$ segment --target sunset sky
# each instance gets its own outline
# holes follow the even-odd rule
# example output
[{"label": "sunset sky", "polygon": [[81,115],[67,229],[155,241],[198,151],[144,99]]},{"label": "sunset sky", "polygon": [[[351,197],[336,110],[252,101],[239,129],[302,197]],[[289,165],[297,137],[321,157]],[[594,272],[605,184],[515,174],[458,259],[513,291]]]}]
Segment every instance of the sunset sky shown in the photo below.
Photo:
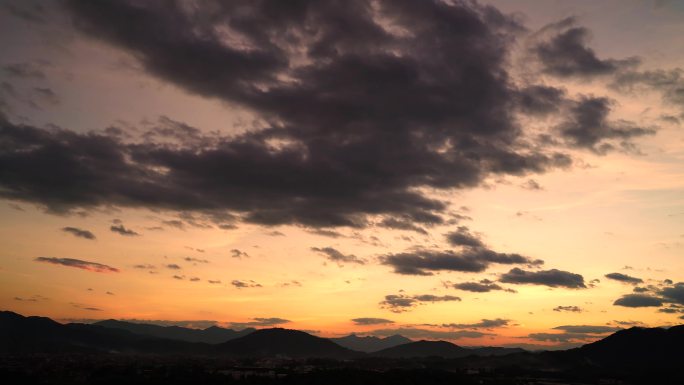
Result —
[{"label": "sunset sky", "polygon": [[589,342],[624,327],[684,324],[684,2],[675,0],[562,0],[418,1],[414,0],[280,1],[0,0],[0,309],[69,322],[116,318],[201,327],[288,327],[330,337],[355,333],[381,336],[399,333],[413,339],[445,339],[461,345],[566,347]]}]

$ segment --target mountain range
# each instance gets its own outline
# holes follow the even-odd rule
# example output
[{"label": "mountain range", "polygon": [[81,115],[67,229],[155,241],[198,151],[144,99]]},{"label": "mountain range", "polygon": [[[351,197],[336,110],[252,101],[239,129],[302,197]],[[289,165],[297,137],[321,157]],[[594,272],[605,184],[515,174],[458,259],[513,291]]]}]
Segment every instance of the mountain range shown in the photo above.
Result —
[{"label": "mountain range", "polygon": [[204,352],[204,344],[186,342],[168,339],[152,338],[119,329],[113,329],[97,325],[72,323],[68,324],[62,324],[45,317],[26,317],[12,312],[4,311],[0,313],[0,353],[10,354],[17,353],[56,353],[79,352],[128,352],[153,353],[182,352],[188,354],[195,354]]},{"label": "mountain range", "polygon": [[472,348],[465,348],[446,341],[430,341],[422,340],[420,341],[412,342],[392,347],[378,351],[372,354],[374,356],[392,358],[424,358],[429,357],[458,358],[472,356],[479,356],[483,357],[492,356],[498,356],[524,352],[525,350],[518,348],[488,347]]},{"label": "mountain range", "polygon": [[[27,317],[4,310],[0,315],[0,354],[35,353],[134,353],[211,355],[253,357],[314,357],[343,359],[356,357],[364,354],[340,346],[327,339],[314,336],[300,331],[277,328],[256,330],[222,343],[212,344],[201,342],[191,342],[178,339],[164,338],[147,334],[138,334],[121,328],[131,326],[120,323],[105,322],[104,325],[116,325],[115,329],[100,324],[61,324],[45,317]],[[141,327],[133,326],[136,331],[158,333],[163,329],[166,336],[173,335],[188,338],[188,331],[169,333],[165,328]]]},{"label": "mountain range", "polygon": [[[411,341],[401,335],[384,338],[351,336],[333,339],[321,338],[301,331],[278,328],[237,331],[215,327],[191,332],[184,328],[149,325],[138,325],[117,321],[105,321],[94,324],[62,324],[45,317],[27,317],[3,310],[0,314],[0,354],[45,353],[136,353],[244,357],[302,357],[348,359],[368,357],[397,359],[406,358],[426,359],[431,358],[479,360],[490,366],[579,367],[623,368],[628,367],[670,368],[679,366],[684,360],[684,325],[667,328],[633,328],[621,330],[603,339],[577,348],[564,351],[532,353],[520,349],[491,347],[467,348],[444,341]],[[384,345],[394,345],[376,351],[372,350]],[[209,339],[214,334],[218,340]],[[218,341],[211,344],[206,341]]]},{"label": "mountain range", "polygon": [[125,330],[137,334],[166,339],[170,339],[191,342],[199,342],[212,344],[221,343],[250,334],[257,329],[252,328],[248,328],[238,331],[214,326],[204,329],[194,329],[176,326],[163,326],[151,324],[129,322],[110,319],[97,322],[93,324],[108,328]]},{"label": "mountain range", "polygon": [[330,340],[341,346],[345,347],[352,350],[368,353],[376,352],[385,349],[412,342],[410,339],[400,335],[395,335],[382,338],[371,336],[359,336],[355,334],[351,334],[347,336],[336,338],[330,338]]}]

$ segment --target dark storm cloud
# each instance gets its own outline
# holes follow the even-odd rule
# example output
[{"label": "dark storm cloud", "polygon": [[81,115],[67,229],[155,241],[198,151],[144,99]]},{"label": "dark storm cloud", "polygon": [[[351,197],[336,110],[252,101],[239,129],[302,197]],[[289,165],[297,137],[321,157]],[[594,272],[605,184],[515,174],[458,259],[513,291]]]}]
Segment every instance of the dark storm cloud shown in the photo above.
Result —
[{"label": "dark storm cloud", "polygon": [[485,279],[478,282],[468,282],[456,283],[452,284],[450,283],[446,286],[459,290],[469,291],[472,292],[481,293],[500,290],[510,292],[515,292],[514,290],[505,288],[489,280]]},{"label": "dark storm cloud", "polygon": [[177,264],[168,264],[164,267],[167,267],[169,269],[176,270],[180,270],[181,268],[182,267]]},{"label": "dark storm cloud", "polygon": [[673,314],[684,313],[684,309],[674,308],[660,308],[662,309],[658,309],[658,312],[669,314]]},{"label": "dark storm cloud", "polygon": [[396,313],[407,312],[416,306],[426,302],[432,303],[433,302],[461,301],[460,297],[447,295],[443,296],[429,295],[431,294],[410,296],[401,294],[402,295],[386,295],[384,300],[380,302],[380,307]]},{"label": "dark storm cloud", "polygon": [[614,74],[619,70],[635,66],[640,62],[637,58],[629,58],[620,60],[614,59],[599,59],[593,49],[587,45],[590,35],[589,29],[575,25],[576,21],[572,16],[556,23],[547,25],[535,34],[536,43],[531,48],[532,54],[536,56],[542,66],[542,70],[548,74],[560,77],[591,77],[601,75]]},{"label": "dark storm cloud", "polygon": [[118,269],[104,264],[76,259],[70,258],[41,257],[40,257],[34,259],[36,262],[40,262],[53,264],[77,268],[100,273],[107,273],[111,272],[118,273],[119,271]]},{"label": "dark storm cloud", "polygon": [[[665,102],[679,107],[684,110],[684,69],[678,68],[668,70],[636,71],[625,72],[616,76],[611,86],[621,92],[640,92],[644,90],[654,90],[660,93]],[[679,125],[680,119],[673,116],[663,116],[660,118]]]},{"label": "dark storm cloud", "polygon": [[183,230],[185,227],[185,225],[183,221],[179,220],[163,220],[161,223],[166,226],[171,227],[172,227]]},{"label": "dark storm cloud", "polygon": [[68,233],[75,235],[74,236],[92,240],[96,239],[95,235],[92,232],[78,228],[74,227],[65,227],[61,229],[61,230]]},{"label": "dark storm cloud", "polygon": [[20,78],[39,79],[45,79],[45,74],[40,67],[33,63],[27,62],[22,63],[16,63],[8,64],[2,67],[3,72],[5,72],[8,76]]},{"label": "dark storm cloud", "polygon": [[60,100],[56,93],[50,88],[34,87],[31,91],[31,100],[33,104],[39,107],[46,105],[58,105],[60,102]]},{"label": "dark storm cloud", "polygon": [[266,318],[258,318],[252,318],[252,321],[244,322],[233,322],[229,323],[230,327],[238,329],[243,329],[253,327],[272,327],[283,324],[292,322],[286,319],[276,317]]},{"label": "dark storm cloud", "polygon": [[614,280],[622,282],[637,285],[635,284],[643,283],[643,280],[639,278],[620,273],[610,273],[605,275],[605,277]]},{"label": "dark storm cloud", "polygon": [[380,318],[373,318],[363,317],[361,318],[356,318],[351,320],[355,325],[364,326],[369,325],[390,324],[396,323],[393,321],[388,319]]},{"label": "dark storm cloud", "polygon": [[118,233],[121,235],[126,236],[139,236],[140,234],[132,230],[127,228],[123,225],[121,224],[117,224],[119,225],[114,225],[110,226],[110,230],[113,232]]},{"label": "dark storm cloud", "polygon": [[382,263],[393,267],[395,273],[407,275],[433,275],[433,271],[437,271],[441,270],[448,271],[477,272],[484,271],[488,266],[487,262],[464,257],[451,251],[439,252],[441,251],[429,251],[418,251],[395,254],[391,254],[381,257]]},{"label": "dark storm cloud", "polygon": [[587,149],[602,154],[614,149],[618,144],[622,149],[630,150],[634,146],[630,139],[655,134],[655,129],[640,127],[628,121],[610,121],[608,117],[613,101],[604,97],[582,96],[577,100],[571,102],[570,108],[564,122],[560,123],[556,128],[562,137],[567,141],[570,146]]},{"label": "dark storm cloud", "polygon": [[446,234],[447,241],[453,246],[484,247],[484,244],[478,236],[471,234],[467,226],[459,226],[456,231],[452,232]]},{"label": "dark storm cloud", "polygon": [[684,306],[684,282],[678,282],[671,287],[667,287],[661,290],[659,293],[666,301],[676,303]]},{"label": "dark storm cloud", "polygon": [[341,233],[336,231],[323,229],[310,229],[312,230],[307,230],[308,233],[321,236],[333,238],[337,238],[346,237]]},{"label": "dark storm cloud", "polygon": [[675,125],[679,125],[680,123],[680,119],[674,116],[670,115],[661,115],[658,119],[664,122],[670,123]]},{"label": "dark storm cloud", "polygon": [[460,329],[487,329],[503,327],[509,326],[511,321],[507,319],[498,318],[493,320],[487,319],[483,319],[479,322],[475,323],[465,324],[459,323],[443,324],[440,326],[449,328]]},{"label": "dark storm cloud", "polygon": [[337,250],[331,247],[317,248],[319,247],[312,247],[311,250],[321,254],[325,255],[328,260],[336,263],[340,265],[346,263],[365,264],[364,260],[360,259],[354,255],[349,254],[349,255],[344,254]]},{"label": "dark storm cloud", "polygon": [[[518,264],[539,265],[544,263],[540,260],[533,260],[518,254],[499,253],[483,247],[466,247],[461,251],[440,251],[424,250],[408,251],[403,253],[389,254],[380,257],[381,263],[393,267],[395,273],[407,275],[433,275],[434,271],[482,272],[491,264]],[[458,242],[475,242],[475,238],[464,237],[456,240]]]},{"label": "dark storm cloud", "polygon": [[516,100],[521,110],[526,113],[532,115],[547,115],[559,111],[566,101],[566,91],[565,90],[549,86],[536,85],[521,89],[518,91]]},{"label": "dark storm cloud", "polygon": [[663,300],[660,298],[648,295],[640,294],[627,294],[618,299],[614,301],[613,305],[626,307],[659,307],[663,305]]},{"label": "dark storm cloud", "polygon": [[494,283],[485,284],[474,282],[465,282],[461,283],[453,284],[452,287],[456,289],[467,291],[476,292],[488,292],[494,290],[503,290],[502,287]]},{"label": "dark storm cloud", "polygon": [[411,297],[415,300],[421,302],[431,302],[452,301],[458,301],[462,300],[458,297],[448,295],[442,296],[438,296],[429,294],[426,294],[422,295],[418,295]]},{"label": "dark storm cloud", "polygon": [[[508,50],[521,26],[493,8],[468,2],[451,4],[440,1],[309,1],[285,2],[272,0],[260,1],[210,2],[204,7],[186,7],[175,1],[161,2],[68,0],[64,2],[82,36],[101,40],[132,54],[147,73],[194,94],[218,99],[250,109],[265,127],[232,137],[203,136],[185,126],[171,132],[157,130],[138,143],[102,134],[79,134],[66,130],[46,130],[0,121],[0,192],[6,198],[34,202],[58,212],[109,205],[195,211],[230,211],[243,221],[266,225],[301,224],[309,227],[366,226],[369,216],[378,216],[379,225],[399,227],[412,222],[415,231],[435,223],[444,215],[448,204],[427,195],[427,189],[457,189],[475,186],[491,175],[525,175],[571,164],[568,155],[523,145],[521,128],[516,121],[518,91],[506,72]],[[161,134],[178,142],[175,146],[162,144]]]},{"label": "dark storm cloud", "polygon": [[46,21],[45,16],[46,10],[44,2],[29,0],[8,0],[0,4],[0,8],[3,8],[16,17],[17,17],[26,21],[37,23],[45,23]]},{"label": "dark storm cloud", "polygon": [[425,229],[417,225],[409,219],[389,217],[382,220],[379,224],[382,228],[383,227],[391,229],[412,231],[416,232],[420,234],[427,235],[428,233]]},{"label": "dark storm cloud", "polygon": [[575,312],[579,313],[583,311],[580,307],[576,306],[558,306],[554,308],[553,311],[561,312],[565,311],[566,312]]},{"label": "dark storm cloud", "polygon": [[520,284],[528,284],[543,285],[551,287],[562,287],[579,289],[580,288],[586,288],[582,275],[556,269],[537,271],[526,271],[519,268],[513,268],[507,273],[501,274],[500,281],[505,283]]}]

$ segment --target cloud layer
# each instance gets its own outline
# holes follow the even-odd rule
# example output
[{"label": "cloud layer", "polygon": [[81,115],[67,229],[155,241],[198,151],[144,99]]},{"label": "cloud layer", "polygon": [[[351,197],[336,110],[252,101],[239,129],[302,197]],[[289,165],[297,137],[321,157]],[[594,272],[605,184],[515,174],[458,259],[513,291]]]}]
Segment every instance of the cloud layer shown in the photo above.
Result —
[{"label": "cloud layer", "polygon": [[[570,165],[570,156],[525,145],[515,119],[517,90],[506,75],[506,55],[516,34],[524,29],[512,19],[489,7],[468,3],[449,4],[438,1],[348,1],[342,8],[329,1],[214,3],[212,7],[188,8],[174,2],[103,1],[95,5],[88,1],[71,0],[64,2],[79,32],[131,53],[147,73],[195,94],[243,106],[260,116],[260,127],[242,135],[222,137],[201,134],[201,130],[167,119],[137,140],[125,140],[112,131],[108,134],[79,134],[65,129],[45,130],[0,119],[0,165],[13,172],[0,174],[3,197],[42,204],[54,212],[107,205],[235,213],[241,220],[267,225],[296,223],[311,226],[366,226],[372,216],[382,226],[407,229],[443,223],[447,203],[425,195],[422,188],[463,188],[477,185],[490,175],[522,175]],[[227,39],[218,31],[228,31],[235,39]],[[117,226],[121,234],[132,235]]]}]

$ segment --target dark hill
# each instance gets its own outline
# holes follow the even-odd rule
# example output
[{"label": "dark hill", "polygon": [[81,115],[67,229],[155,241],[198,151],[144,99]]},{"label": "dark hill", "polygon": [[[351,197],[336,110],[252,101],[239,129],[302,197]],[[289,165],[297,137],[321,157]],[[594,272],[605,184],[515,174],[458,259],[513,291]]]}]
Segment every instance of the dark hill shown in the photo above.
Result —
[{"label": "dark hill", "polygon": [[624,366],[633,365],[655,367],[669,367],[684,364],[684,324],[667,328],[643,328],[635,327],[619,331],[603,339],[563,353],[570,355],[578,355],[584,358],[590,363],[603,366]]},{"label": "dark hill", "polygon": [[428,357],[458,358],[467,356],[472,354],[471,350],[459,346],[445,341],[431,341],[421,340],[381,350],[373,354],[373,356],[392,358],[405,358]]},{"label": "dark hill", "polygon": [[248,335],[227,342],[217,346],[217,352],[237,356],[261,357],[270,356],[303,357],[338,358],[350,358],[362,355],[361,353],[353,351],[338,345],[328,339],[317,337],[301,331],[278,328],[258,330]]},{"label": "dark hill", "polygon": [[251,333],[256,329],[250,328],[239,331],[214,326],[204,329],[194,329],[175,326],[163,326],[151,324],[137,323],[114,320],[104,320],[94,324],[108,328],[126,330],[141,335],[152,337],[184,341],[189,342],[200,342],[212,344],[222,343]]},{"label": "dark hill", "polygon": [[527,351],[525,349],[519,348],[492,347],[478,347],[474,348],[468,348],[471,352],[471,354],[478,356],[484,357],[493,356],[503,356],[518,353],[523,353]]},{"label": "dark hill", "polygon": [[36,353],[101,352],[158,353],[202,354],[206,352],[208,345],[154,338],[138,335],[125,330],[113,329],[95,325],[73,323],[64,325],[44,317],[26,317],[12,312],[4,311],[0,313],[0,353]]},{"label": "dark hill", "polygon": [[413,341],[400,335],[395,335],[383,338],[372,336],[365,336],[361,337],[353,334],[347,336],[338,338],[331,338],[330,340],[339,345],[352,350],[369,353],[378,351],[400,345],[412,342]]}]

